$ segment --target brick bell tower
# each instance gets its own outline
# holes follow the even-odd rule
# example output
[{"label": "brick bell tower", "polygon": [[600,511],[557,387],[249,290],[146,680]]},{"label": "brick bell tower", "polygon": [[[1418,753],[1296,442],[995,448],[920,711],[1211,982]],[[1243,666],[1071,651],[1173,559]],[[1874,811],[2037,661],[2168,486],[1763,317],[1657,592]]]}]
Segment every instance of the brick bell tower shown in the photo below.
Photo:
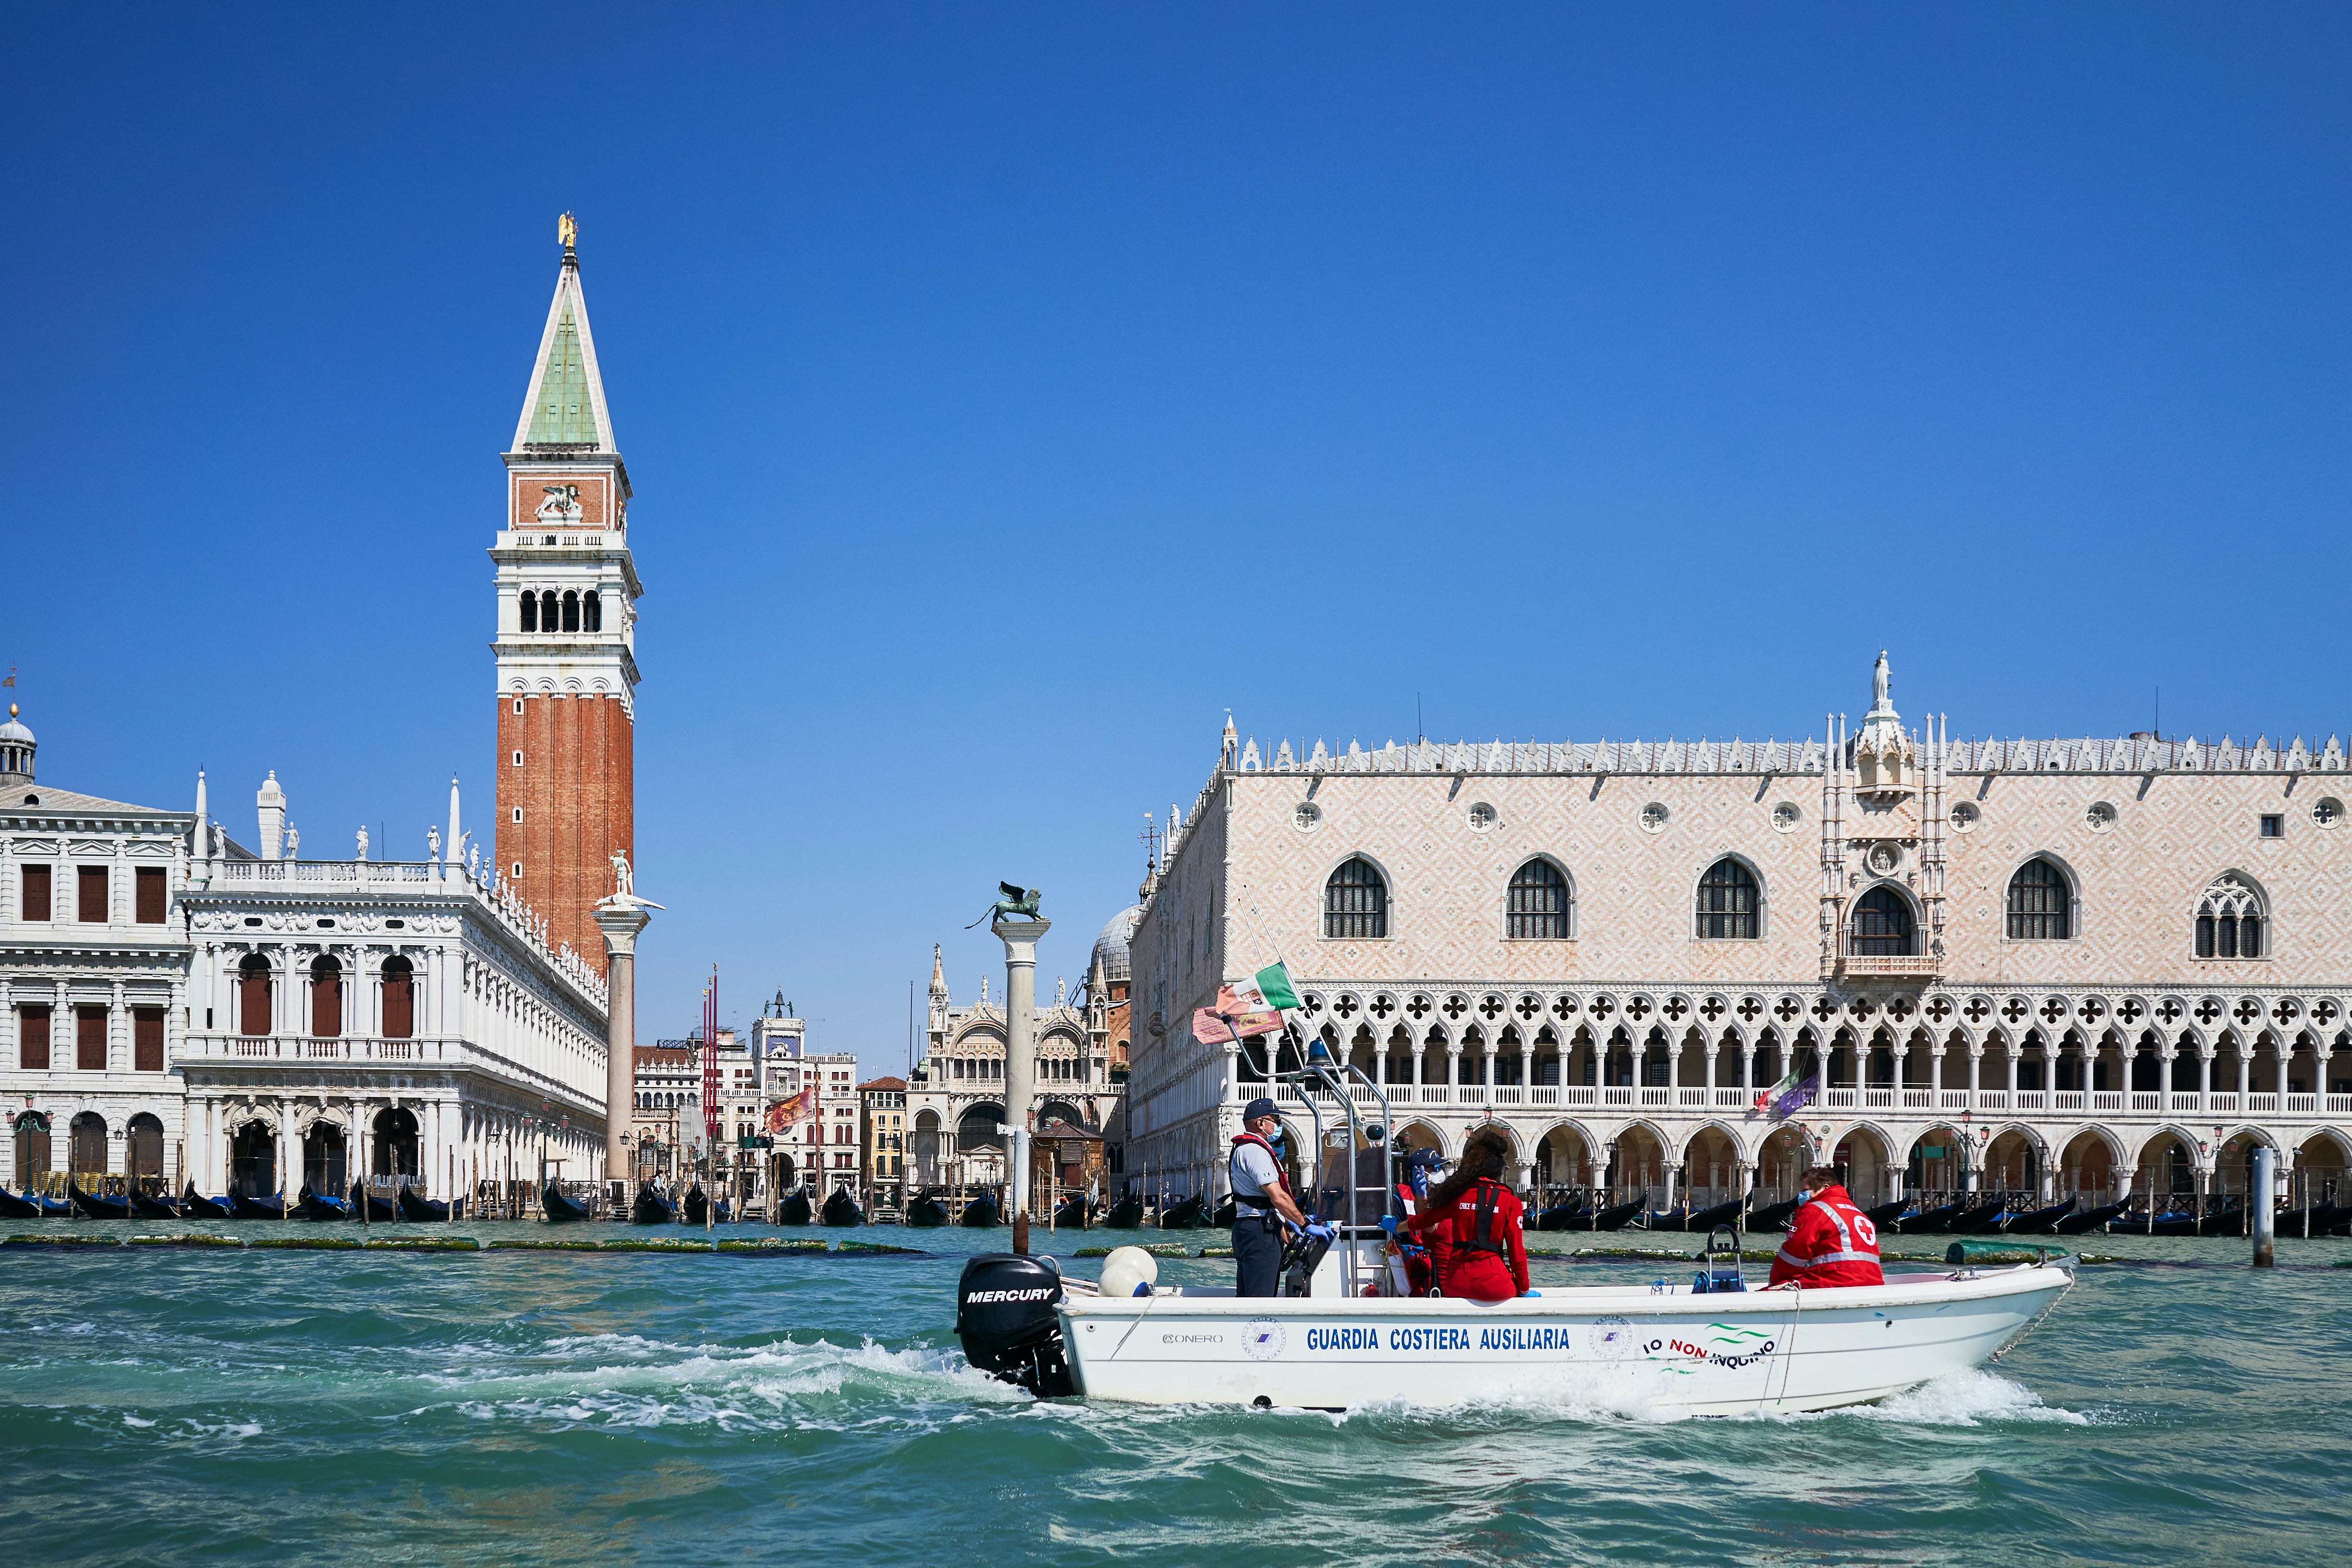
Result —
[{"label": "brick bell tower", "polygon": [[508,473],[507,515],[490,555],[496,565],[497,799],[495,865],[549,923],[551,942],[568,944],[601,973],[605,944],[590,911],[614,887],[610,857],[618,849],[635,859],[633,785],[635,603],[643,593],[626,538],[630,484],[614,437],[581,282],[573,220],[561,218],[562,265],[512,447],[502,456]]}]

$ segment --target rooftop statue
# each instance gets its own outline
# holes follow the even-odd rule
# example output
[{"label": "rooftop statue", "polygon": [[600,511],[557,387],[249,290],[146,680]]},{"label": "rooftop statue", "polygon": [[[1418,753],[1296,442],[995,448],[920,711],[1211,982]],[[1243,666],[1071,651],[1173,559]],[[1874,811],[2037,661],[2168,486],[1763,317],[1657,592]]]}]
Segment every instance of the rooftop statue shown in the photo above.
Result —
[{"label": "rooftop statue", "polygon": [[1881,649],[1874,669],[1874,711],[1888,710],[1890,706],[1890,672],[1886,650]]},{"label": "rooftop statue", "polygon": [[567,251],[574,248],[576,244],[576,223],[572,214],[568,212],[559,216],[558,227],[560,242]]}]

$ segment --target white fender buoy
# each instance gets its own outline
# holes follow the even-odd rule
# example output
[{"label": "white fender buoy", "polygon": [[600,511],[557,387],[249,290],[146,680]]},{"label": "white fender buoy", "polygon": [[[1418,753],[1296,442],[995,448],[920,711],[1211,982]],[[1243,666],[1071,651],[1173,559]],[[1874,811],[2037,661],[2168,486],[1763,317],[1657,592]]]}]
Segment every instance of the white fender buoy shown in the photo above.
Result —
[{"label": "white fender buoy", "polygon": [[1150,1294],[1157,1277],[1157,1258],[1142,1247],[1131,1245],[1120,1247],[1111,1251],[1106,1259],[1099,1279],[1099,1289],[1104,1296],[1127,1297]]}]

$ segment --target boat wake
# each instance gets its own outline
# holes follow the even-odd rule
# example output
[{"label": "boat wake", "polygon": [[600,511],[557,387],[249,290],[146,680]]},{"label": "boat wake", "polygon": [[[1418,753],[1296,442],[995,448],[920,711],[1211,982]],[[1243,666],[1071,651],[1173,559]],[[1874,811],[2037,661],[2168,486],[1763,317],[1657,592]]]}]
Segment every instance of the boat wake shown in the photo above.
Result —
[{"label": "boat wake", "polygon": [[1955,1373],[1873,1404],[1809,1414],[1767,1416],[1760,1419],[1797,1422],[1864,1420],[1908,1426],[1972,1427],[1984,1425],[2025,1422],[2075,1426],[2093,1425],[2090,1415],[2047,1405],[2029,1387],[1981,1368]]}]

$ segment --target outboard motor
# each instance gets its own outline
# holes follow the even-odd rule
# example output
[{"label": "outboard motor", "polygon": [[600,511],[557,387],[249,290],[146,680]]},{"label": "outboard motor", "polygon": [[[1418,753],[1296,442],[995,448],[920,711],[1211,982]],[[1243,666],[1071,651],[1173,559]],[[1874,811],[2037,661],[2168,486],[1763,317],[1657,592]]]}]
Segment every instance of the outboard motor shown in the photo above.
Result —
[{"label": "outboard motor", "polygon": [[1314,1232],[1300,1232],[1286,1240],[1281,1259],[1284,1295],[1299,1298],[1311,1297],[1313,1276],[1330,1248],[1335,1234],[1330,1228],[1318,1225]]},{"label": "outboard motor", "polygon": [[1066,1358],[1056,1307],[1063,1290],[1060,1276],[1048,1261],[1023,1254],[987,1254],[969,1258],[959,1280],[956,1328],[964,1353],[972,1365],[1042,1397],[1067,1396],[1076,1392]]}]

